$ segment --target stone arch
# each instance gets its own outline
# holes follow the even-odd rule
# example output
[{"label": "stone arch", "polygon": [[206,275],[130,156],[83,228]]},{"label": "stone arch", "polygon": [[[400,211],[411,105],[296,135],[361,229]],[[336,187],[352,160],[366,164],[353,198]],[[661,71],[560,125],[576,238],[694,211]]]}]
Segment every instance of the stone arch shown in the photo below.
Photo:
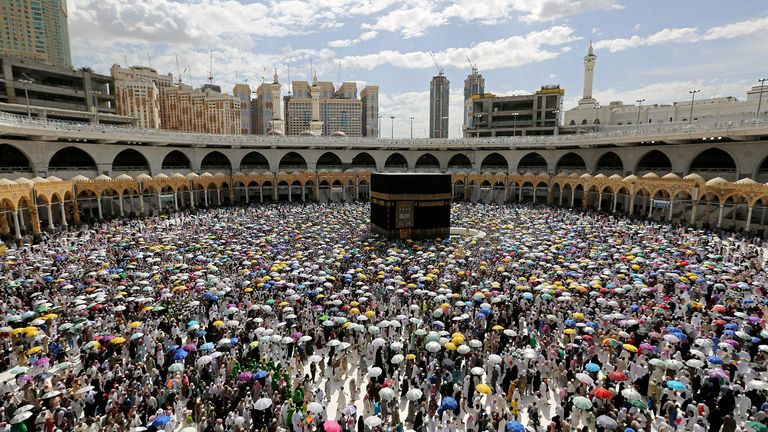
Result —
[{"label": "stone arch", "polygon": [[255,151],[251,151],[244,156],[241,160],[239,166],[239,170],[243,172],[258,171],[270,171],[269,161],[267,159],[262,153]]},{"label": "stone arch", "polygon": [[619,155],[612,151],[607,152],[602,154],[598,159],[595,172],[610,175],[610,174],[619,173],[623,174],[624,170],[624,165],[623,161]]},{"label": "stone arch", "polygon": [[559,158],[558,162],[556,164],[555,172],[559,173],[563,171],[572,172],[586,172],[586,164],[583,158],[579,155],[573,152],[569,152]]},{"label": "stone arch", "polygon": [[24,151],[13,145],[2,143],[4,144],[0,144],[0,173],[7,172],[33,172],[33,166],[31,161]]},{"label": "stone arch", "polygon": [[305,158],[298,153],[293,151],[285,154],[280,160],[278,170],[287,172],[292,171],[305,171],[307,168],[307,164]]},{"label": "stone arch", "polygon": [[343,166],[341,159],[336,153],[330,152],[324,152],[317,160],[316,165],[316,169],[337,170],[341,170]]},{"label": "stone arch", "polygon": [[400,152],[395,152],[390,155],[386,160],[384,165],[385,169],[398,169],[402,170],[403,169],[407,170],[408,168],[407,160]]},{"label": "stone arch", "polygon": [[536,174],[543,172],[548,172],[548,165],[546,159],[537,152],[532,152],[525,155],[518,163],[517,172],[522,173],[530,172]]},{"label": "stone arch", "polygon": [[415,167],[416,169],[420,169],[439,170],[440,166],[438,159],[434,155],[430,153],[424,153],[416,160]]},{"label": "stone arch", "polygon": [[209,172],[213,173],[219,171],[232,171],[232,166],[231,162],[227,156],[221,152],[217,151],[211,151],[202,159],[201,164],[201,172]]},{"label": "stone arch", "polygon": [[369,153],[365,152],[361,152],[354,156],[351,165],[352,169],[365,169],[376,170],[376,160]]},{"label": "stone arch", "polygon": [[114,158],[112,162],[112,171],[134,171],[149,172],[149,163],[146,157],[138,151],[132,148],[128,148],[118,153]]},{"label": "stone arch", "polygon": [[461,170],[472,171],[472,162],[466,154],[462,153],[457,153],[450,158],[447,165],[448,170]]},{"label": "stone arch", "polygon": [[93,157],[87,152],[77,147],[70,146],[59,150],[51,157],[48,164],[49,170],[88,170],[97,171],[97,165]]},{"label": "stone arch", "polygon": [[648,172],[653,172],[659,174],[668,173],[672,171],[672,165],[671,160],[666,153],[659,150],[651,150],[643,155],[638,161],[634,172],[642,174]]},{"label": "stone arch", "polygon": [[170,171],[187,170],[191,170],[191,162],[189,158],[186,154],[179,150],[173,150],[166,154],[162,161],[161,169]]},{"label": "stone arch", "polygon": [[492,172],[509,172],[509,164],[506,158],[500,154],[495,152],[486,156],[483,160],[481,164],[481,172],[491,171]]},{"label": "stone arch", "polygon": [[691,161],[688,167],[688,172],[698,174],[705,178],[716,177],[721,177],[730,180],[737,180],[738,169],[734,157],[728,151],[717,148],[710,148],[697,154]]}]

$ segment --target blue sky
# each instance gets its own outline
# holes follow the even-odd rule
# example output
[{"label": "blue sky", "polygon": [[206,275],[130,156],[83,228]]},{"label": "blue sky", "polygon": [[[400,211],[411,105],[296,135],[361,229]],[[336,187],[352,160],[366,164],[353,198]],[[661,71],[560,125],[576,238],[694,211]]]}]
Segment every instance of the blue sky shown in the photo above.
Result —
[{"label": "blue sky", "polygon": [[291,80],[309,79],[310,63],[316,68],[320,79],[337,81],[339,60],[342,80],[378,84],[381,92],[380,111],[384,116],[395,115],[395,136],[405,136],[409,134],[408,117],[414,115],[414,136],[426,135],[429,79],[437,72],[428,52],[433,51],[451,82],[451,137],[460,133],[463,80],[469,72],[465,51],[486,78],[486,91],[501,94],[532,92],[543,84],[559,84],[566,89],[566,110],[581,97],[582,59],[590,39],[594,41],[597,59],[594,96],[600,101],[646,99],[649,104],[687,99],[689,89],[701,88],[701,97],[728,96],[745,97],[746,90],[759,78],[768,76],[768,49],[768,1],[720,0],[406,0],[131,0],[69,0],[73,61],[107,74],[112,63],[147,64],[147,52],[158,72],[178,74],[174,57],[177,52],[184,81],[199,85],[207,80],[209,49],[214,53],[213,80],[230,92],[236,78],[256,86],[276,68],[283,82],[287,82],[289,62]]}]

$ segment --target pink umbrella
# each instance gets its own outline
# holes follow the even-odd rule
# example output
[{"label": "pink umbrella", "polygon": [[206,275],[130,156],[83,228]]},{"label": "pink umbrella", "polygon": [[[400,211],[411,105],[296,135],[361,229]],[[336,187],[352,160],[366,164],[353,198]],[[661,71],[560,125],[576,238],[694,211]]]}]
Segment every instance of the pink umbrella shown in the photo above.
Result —
[{"label": "pink umbrella", "polygon": [[340,432],[341,430],[341,426],[335,421],[325,421],[323,424],[323,428],[325,432]]},{"label": "pink umbrella", "polygon": [[655,351],[656,349],[656,347],[652,345],[647,343],[644,343],[639,345],[639,349],[645,351]]},{"label": "pink umbrella", "polygon": [[47,357],[43,357],[34,362],[34,365],[39,367],[49,363],[50,361],[51,360]]},{"label": "pink umbrella", "polygon": [[183,348],[186,351],[191,351],[196,350],[196,344],[192,343],[191,343],[184,345]]}]

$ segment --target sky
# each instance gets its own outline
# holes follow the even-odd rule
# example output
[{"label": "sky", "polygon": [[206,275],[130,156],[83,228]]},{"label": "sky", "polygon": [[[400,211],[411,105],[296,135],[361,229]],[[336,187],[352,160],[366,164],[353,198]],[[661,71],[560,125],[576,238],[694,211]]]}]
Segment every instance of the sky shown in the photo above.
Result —
[{"label": "sky", "polygon": [[380,85],[380,114],[385,117],[381,136],[390,135],[390,116],[394,115],[394,137],[410,136],[410,116],[414,117],[413,137],[428,136],[429,81],[437,72],[433,56],[450,81],[450,137],[460,137],[463,106],[463,81],[470,72],[469,57],[485,78],[486,91],[501,95],[532,93],[542,85],[558,84],[565,89],[565,110],[574,107],[582,92],[584,56],[591,39],[597,56],[593,96],[601,103],[646,99],[646,103],[667,103],[687,99],[689,89],[702,89],[697,98],[732,96],[742,99],[759,78],[768,77],[768,2],[761,0],[285,0],[68,0],[70,37],[74,64],[107,74],[112,64],[150,65],[162,73],[181,74],[183,81],[198,86],[207,82],[210,52],[213,56],[212,80],[229,93],[236,82],[248,82],[254,91],[263,78],[270,80],[276,68],[286,94],[289,80],[309,80],[312,66],[321,81],[357,81],[359,91],[367,84]]}]

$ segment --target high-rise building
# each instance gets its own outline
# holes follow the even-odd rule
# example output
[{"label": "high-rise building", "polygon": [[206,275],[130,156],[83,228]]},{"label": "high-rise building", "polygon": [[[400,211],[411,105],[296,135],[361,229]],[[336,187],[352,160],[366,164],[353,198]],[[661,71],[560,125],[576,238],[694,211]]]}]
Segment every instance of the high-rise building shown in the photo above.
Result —
[{"label": "high-rise building", "polygon": [[166,75],[160,75],[154,68],[143,66],[132,66],[127,69],[114,64],[109,72],[114,80],[114,87],[118,114],[135,118],[137,127],[146,128],[161,128],[161,113],[162,109],[160,92],[173,85],[173,77],[170,73]]},{"label": "high-rise building", "polygon": [[470,75],[468,75],[464,82],[464,115],[463,120],[464,130],[472,127],[474,118],[473,107],[473,102],[472,100],[473,96],[480,96],[484,94],[485,90],[485,81],[482,75],[478,71],[474,66]]},{"label": "high-rise building", "polygon": [[272,83],[264,82],[256,89],[257,96],[253,102],[254,120],[253,133],[258,134],[265,134],[269,133],[280,134],[285,134],[282,117],[281,104],[281,86],[277,72],[275,70]]},{"label": "high-rise building", "polygon": [[240,100],[240,124],[241,134],[253,134],[252,125],[252,114],[251,91],[250,86],[246,83],[237,83],[233,89],[233,95]]},{"label": "high-rise building", "polygon": [[71,67],[71,59],[67,18],[68,14],[66,0],[0,0],[0,55],[23,59],[61,67]]},{"label": "high-rise building", "polygon": [[161,123],[164,129],[190,132],[216,134],[241,134],[240,102],[238,98],[210,90],[196,91],[189,85],[180,84],[163,90],[161,94],[163,101],[163,109],[161,113]]},{"label": "high-rise building", "polygon": [[438,75],[433,77],[430,83],[430,122],[429,133],[430,138],[447,138],[449,130],[449,81],[442,71]]},{"label": "high-rise building", "polygon": [[541,88],[533,94],[527,95],[505,96],[496,96],[492,94],[475,95],[471,98],[473,105],[474,120],[471,128],[465,129],[464,135],[468,137],[524,136],[537,135],[551,135],[559,133],[561,105],[565,90],[556,85],[549,85]]},{"label": "high-rise building", "polygon": [[379,87],[374,85],[368,85],[360,92],[360,96],[362,104],[362,135],[368,137],[379,137],[379,133],[378,118],[379,114],[378,99],[378,95]]},{"label": "high-rise building", "polygon": [[[357,83],[348,82],[342,83],[337,90],[332,82],[319,82],[315,76],[311,85],[305,81],[293,81],[292,86],[292,95],[284,97],[286,130],[287,135],[343,135],[351,137],[359,137],[364,135],[363,126],[363,101],[357,98]],[[363,89],[359,95],[366,97],[374,117],[373,123],[378,116],[378,87],[370,86]]]}]

